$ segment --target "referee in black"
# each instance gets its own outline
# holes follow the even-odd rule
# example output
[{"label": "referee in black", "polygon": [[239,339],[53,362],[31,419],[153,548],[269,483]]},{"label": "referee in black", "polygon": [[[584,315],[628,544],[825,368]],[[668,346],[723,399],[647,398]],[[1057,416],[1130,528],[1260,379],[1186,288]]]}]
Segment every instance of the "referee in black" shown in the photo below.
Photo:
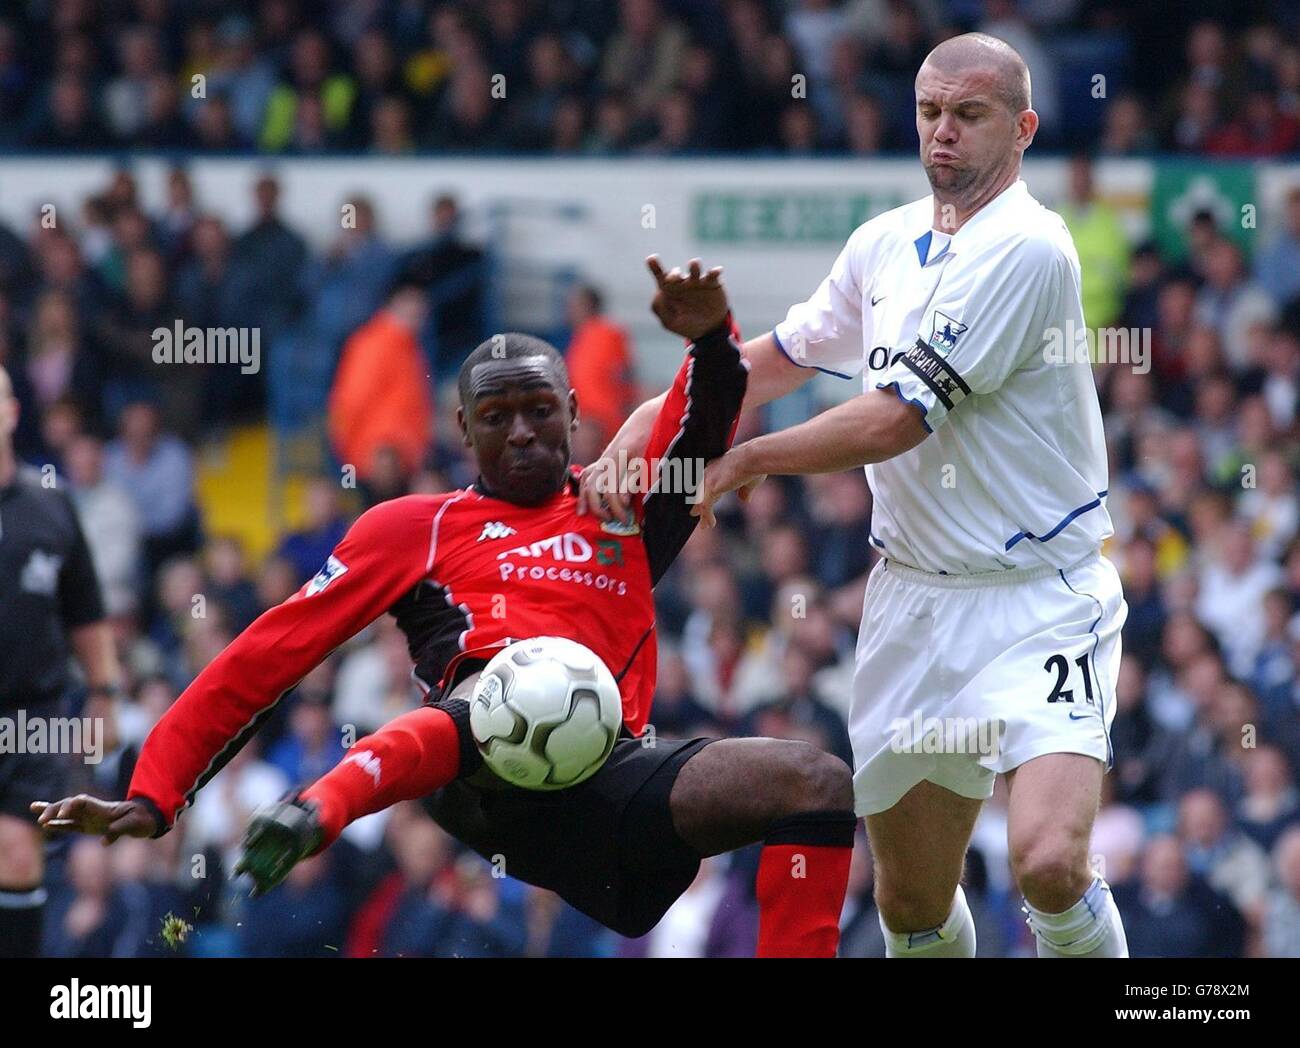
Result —
[{"label": "referee in black", "polygon": [[60,796],[65,753],[28,753],[19,736],[19,711],[25,711],[25,722],[64,716],[63,699],[71,683],[70,654],[81,664],[89,692],[84,716],[113,716],[120,673],[89,550],[68,494],[56,487],[43,486],[40,473],[18,464],[12,442],[20,411],[7,370],[0,366],[0,717],[12,720],[6,736],[13,744],[0,746],[0,958],[33,957],[39,955],[44,902],[44,840],[28,807],[31,802]]}]

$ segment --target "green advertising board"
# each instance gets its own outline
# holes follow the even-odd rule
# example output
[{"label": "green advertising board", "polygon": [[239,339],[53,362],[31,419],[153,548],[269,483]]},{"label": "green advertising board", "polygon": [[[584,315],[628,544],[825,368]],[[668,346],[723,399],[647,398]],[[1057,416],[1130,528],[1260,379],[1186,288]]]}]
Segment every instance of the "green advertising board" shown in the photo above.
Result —
[{"label": "green advertising board", "polygon": [[898,190],[865,191],[856,188],[839,191],[832,189],[821,191],[752,190],[702,191],[695,194],[692,205],[693,233],[696,240],[708,243],[800,244],[843,243],[854,230],[868,219],[907,202],[907,198]]},{"label": "green advertising board", "polygon": [[1171,163],[1158,163],[1155,168],[1150,199],[1152,235],[1162,253],[1171,260],[1182,260],[1187,254],[1186,231],[1196,213],[1205,210],[1213,214],[1220,232],[1239,244],[1248,257],[1254,246],[1257,199],[1255,192],[1255,174],[1253,166],[1243,163]]}]

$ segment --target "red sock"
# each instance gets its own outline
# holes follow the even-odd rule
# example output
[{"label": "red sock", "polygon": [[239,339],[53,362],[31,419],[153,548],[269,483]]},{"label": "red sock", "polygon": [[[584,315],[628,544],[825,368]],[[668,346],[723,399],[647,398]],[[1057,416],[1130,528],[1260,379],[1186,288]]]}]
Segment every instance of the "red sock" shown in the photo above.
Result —
[{"label": "red sock", "polygon": [[856,819],[851,812],[812,812],[780,821],[768,835],[761,856],[757,879],[757,895],[760,911],[757,957],[835,957],[839,940],[839,921],[846,892]]},{"label": "red sock", "polygon": [[400,801],[422,797],[451,782],[459,773],[462,745],[455,720],[443,709],[426,706],[399,717],[351,747],[341,762],[314,784],[301,792],[300,797],[317,803],[325,837],[322,848],[333,842],[348,824],[365,815],[377,812]]}]

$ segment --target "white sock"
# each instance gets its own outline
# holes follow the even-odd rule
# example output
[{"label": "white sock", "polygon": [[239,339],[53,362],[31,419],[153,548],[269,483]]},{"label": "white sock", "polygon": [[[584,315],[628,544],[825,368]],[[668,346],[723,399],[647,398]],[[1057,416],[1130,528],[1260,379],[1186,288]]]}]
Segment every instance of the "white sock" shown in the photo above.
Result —
[{"label": "white sock", "polygon": [[1092,883],[1079,901],[1063,913],[1050,914],[1037,910],[1026,901],[1023,912],[1028,914],[1027,924],[1035,934],[1038,957],[1128,957],[1128,948],[1120,914],[1114,903],[1109,885],[1099,876]]},{"label": "white sock", "polygon": [[887,957],[974,957],[976,945],[975,926],[961,885],[956,888],[952,910],[942,925],[926,931],[906,933],[894,933],[886,926],[882,915],[880,921],[885,940]]}]

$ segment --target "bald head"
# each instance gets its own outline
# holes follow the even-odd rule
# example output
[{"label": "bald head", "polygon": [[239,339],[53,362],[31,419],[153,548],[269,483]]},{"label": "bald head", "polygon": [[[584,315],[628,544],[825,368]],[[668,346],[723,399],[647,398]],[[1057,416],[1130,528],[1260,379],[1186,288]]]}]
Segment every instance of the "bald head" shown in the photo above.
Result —
[{"label": "bald head", "polygon": [[[1031,88],[1028,68],[1019,53],[1007,43],[995,37],[981,33],[967,33],[950,38],[933,49],[922,64],[923,72],[927,66],[947,77],[957,77],[973,74],[982,74],[997,97],[1005,103],[1014,115],[1031,108]],[[922,75],[918,71],[918,82]]]},{"label": "bald head", "polygon": [[1030,107],[1030,82],[1026,66],[1017,52],[1005,42],[985,34],[971,33],[948,39],[933,50],[921,65],[915,80],[917,126],[921,161],[932,186],[937,229],[955,233],[970,216],[1019,179],[1021,159],[1038,129],[1038,117]]}]

